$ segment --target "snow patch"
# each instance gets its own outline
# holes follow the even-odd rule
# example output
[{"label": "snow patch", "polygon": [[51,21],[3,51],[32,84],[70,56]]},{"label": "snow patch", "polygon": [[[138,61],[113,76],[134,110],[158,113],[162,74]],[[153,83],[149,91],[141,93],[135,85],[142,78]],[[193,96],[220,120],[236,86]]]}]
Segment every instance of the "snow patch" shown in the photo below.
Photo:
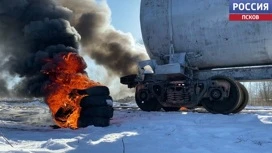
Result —
[{"label": "snow patch", "polygon": [[[138,109],[119,109],[115,110],[113,118],[109,127],[102,128],[91,126],[77,130],[63,129],[52,129],[48,126],[53,123],[47,119],[52,117],[45,104],[34,102],[36,103],[18,104],[0,103],[0,111],[2,116],[0,116],[0,131],[2,134],[0,137],[0,152],[83,152],[103,152],[119,153],[124,151],[127,153],[139,153],[143,152],[154,153],[178,153],[182,152],[191,153],[199,152],[204,153],[227,153],[231,152],[248,153],[253,152],[270,153],[272,144],[272,108],[264,107],[257,108],[252,107],[238,114],[225,115],[205,113],[189,112],[144,112]],[[133,106],[129,102],[126,106]],[[12,145],[11,147],[8,142]]]},{"label": "snow patch", "polygon": [[135,136],[139,134],[136,132],[122,132],[120,133],[113,133],[105,135],[105,136],[98,140],[92,141],[94,140],[89,141],[88,143],[89,143],[93,145],[97,145],[103,142],[110,142],[108,143],[114,142],[118,140],[124,138],[122,137],[126,137]]}]

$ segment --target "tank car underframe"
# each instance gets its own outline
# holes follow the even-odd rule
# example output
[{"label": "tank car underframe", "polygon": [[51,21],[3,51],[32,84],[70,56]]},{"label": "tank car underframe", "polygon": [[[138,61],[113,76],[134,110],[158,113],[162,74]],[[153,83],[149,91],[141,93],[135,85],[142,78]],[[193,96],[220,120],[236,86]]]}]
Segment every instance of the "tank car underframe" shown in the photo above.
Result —
[{"label": "tank car underframe", "polygon": [[139,72],[139,74],[127,76],[121,78],[121,83],[128,85],[129,88],[136,88],[135,99],[138,106],[145,111],[156,111],[162,108],[166,111],[175,111],[182,107],[192,108],[201,105],[207,110],[212,113],[219,113],[223,114],[236,113],[240,112],[245,107],[248,102],[248,93],[246,89],[239,81],[246,81],[269,80],[272,78],[272,66],[263,66],[231,68],[204,70],[194,70],[184,66],[181,73],[169,73],[175,71],[175,65],[173,68],[173,63],[161,67],[157,65],[154,66],[154,61],[152,60],[141,62],[139,69],[149,64],[153,69],[160,69],[160,74]]},{"label": "tank car underframe", "polygon": [[144,80],[138,82],[135,86],[136,90],[135,95],[135,99],[137,104],[142,110],[147,111],[157,111],[162,108],[167,111],[174,111],[179,110],[180,107],[193,108],[197,106],[203,106],[207,110],[212,113],[228,114],[233,113],[237,113],[241,111],[246,105],[248,101],[248,94],[246,90],[243,85],[228,77],[224,76],[214,76],[206,80],[193,80],[181,74],[163,74],[159,75],[153,74],[145,74]]}]

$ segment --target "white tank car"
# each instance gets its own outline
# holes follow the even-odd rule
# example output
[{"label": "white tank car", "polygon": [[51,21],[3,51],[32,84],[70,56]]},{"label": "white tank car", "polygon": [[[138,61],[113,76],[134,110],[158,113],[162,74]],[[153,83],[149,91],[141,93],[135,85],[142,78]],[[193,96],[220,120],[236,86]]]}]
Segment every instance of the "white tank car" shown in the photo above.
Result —
[{"label": "white tank car", "polygon": [[[177,111],[182,107],[193,108],[197,106],[202,106],[211,113],[219,113],[224,114],[237,113],[244,109],[248,102],[248,93],[246,89],[239,81],[259,80],[272,79],[272,22],[256,21],[247,22],[235,21],[229,21],[229,0],[142,0],[140,17],[142,34],[145,46],[151,59],[146,61],[142,61],[138,63],[139,73],[132,75],[121,77],[121,83],[128,85],[129,88],[136,87],[135,100],[140,109],[147,111],[157,111],[162,108],[166,111]],[[148,67],[152,69],[151,73],[145,73]]]},{"label": "white tank car", "polygon": [[141,12],[140,16],[141,20],[141,26],[143,39],[149,55],[152,59],[156,59],[160,63],[164,63],[162,59],[168,55],[171,42],[173,45],[175,53],[180,52],[193,52],[195,56],[191,60],[191,64],[201,69],[223,67],[246,66],[263,65],[272,64],[272,22],[259,22],[255,21],[249,22],[229,21],[229,0],[142,0],[141,5]]}]

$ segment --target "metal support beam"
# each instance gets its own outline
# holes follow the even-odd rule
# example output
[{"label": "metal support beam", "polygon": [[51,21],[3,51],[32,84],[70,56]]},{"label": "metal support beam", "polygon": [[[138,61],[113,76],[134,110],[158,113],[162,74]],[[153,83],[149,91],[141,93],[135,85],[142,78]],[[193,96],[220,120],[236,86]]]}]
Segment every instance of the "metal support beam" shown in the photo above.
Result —
[{"label": "metal support beam", "polygon": [[208,70],[204,70],[196,71],[194,74],[194,78],[197,79],[204,80],[216,75],[222,75],[230,77],[236,80],[243,81],[252,81],[271,80],[272,78],[272,66],[268,65],[270,66],[251,67],[246,67],[232,68],[216,69]]}]

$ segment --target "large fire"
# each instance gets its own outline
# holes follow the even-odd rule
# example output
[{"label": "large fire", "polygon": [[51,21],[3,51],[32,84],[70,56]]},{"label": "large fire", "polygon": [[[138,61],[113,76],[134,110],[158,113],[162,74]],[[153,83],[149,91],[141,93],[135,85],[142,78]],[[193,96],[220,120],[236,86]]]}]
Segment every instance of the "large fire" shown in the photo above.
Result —
[{"label": "large fire", "polygon": [[52,59],[46,60],[47,64],[42,68],[42,72],[49,75],[50,81],[46,84],[45,88],[46,94],[45,100],[49,107],[52,113],[55,123],[59,126],[65,128],[70,128],[74,129],[78,128],[78,119],[80,115],[80,109],[81,111],[80,103],[81,99],[87,95],[82,95],[77,92],[77,90],[81,90],[100,85],[100,84],[89,79],[87,75],[84,70],[87,67],[85,62],[82,57],[81,57],[76,53],[61,53],[57,55]]}]

